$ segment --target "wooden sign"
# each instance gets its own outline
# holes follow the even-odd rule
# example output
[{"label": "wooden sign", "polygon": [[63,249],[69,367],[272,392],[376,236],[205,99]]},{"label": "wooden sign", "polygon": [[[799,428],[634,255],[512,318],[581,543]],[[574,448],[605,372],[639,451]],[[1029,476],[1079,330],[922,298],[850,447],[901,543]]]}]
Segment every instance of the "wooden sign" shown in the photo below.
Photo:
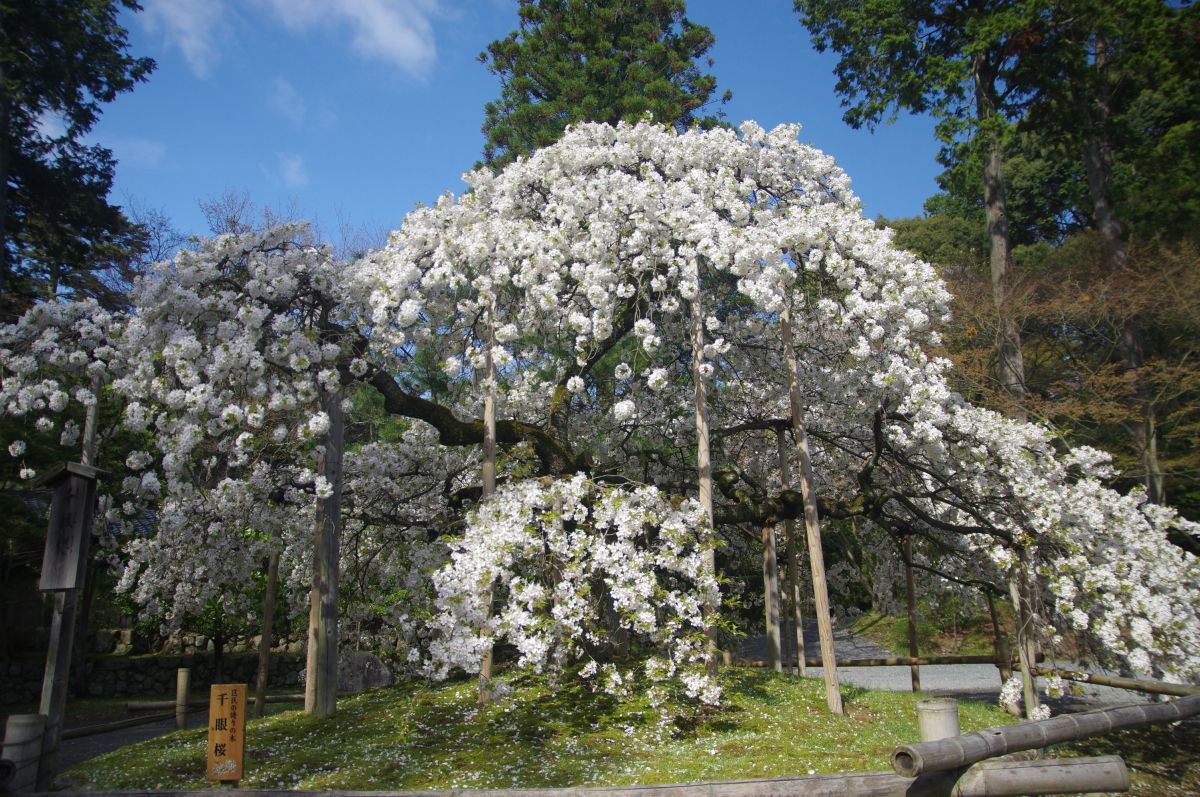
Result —
[{"label": "wooden sign", "polygon": [[37,485],[54,488],[51,505],[50,518],[39,585],[42,591],[72,590],[80,588],[86,567],[94,509],[97,480],[102,472],[95,468],[77,463],[64,463],[38,480]]},{"label": "wooden sign", "polygon": [[207,778],[216,781],[237,781],[242,778],[244,766],[244,736],[247,688],[247,684],[215,684],[211,687],[208,735]]}]

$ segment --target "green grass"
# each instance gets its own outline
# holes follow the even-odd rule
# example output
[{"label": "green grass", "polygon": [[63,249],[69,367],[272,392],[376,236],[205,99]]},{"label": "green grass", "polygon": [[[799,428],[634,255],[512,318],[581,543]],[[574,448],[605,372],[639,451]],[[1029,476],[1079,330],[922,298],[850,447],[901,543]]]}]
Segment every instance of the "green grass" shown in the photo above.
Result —
[{"label": "green grass", "polygon": [[[919,655],[993,655],[994,651],[991,624],[985,616],[962,621],[955,627],[939,625],[919,617],[917,628]],[[852,632],[900,655],[907,655],[909,650],[907,616],[886,616],[870,611],[858,618],[851,626]]]},{"label": "green grass", "polygon": [[[552,686],[545,678],[526,675],[501,677],[514,688],[510,696],[477,710],[474,681],[434,685],[413,682],[339,701],[336,717],[322,721],[294,711],[248,722],[245,788],[350,789],[354,790],[617,785],[886,770],[894,745],[918,739],[914,702],[920,696],[844,687],[846,717],[828,713],[820,681],[727,667],[720,675],[726,694],[723,707],[703,713],[683,704],[672,707],[682,718],[660,716],[640,693],[621,700],[593,693],[573,677]],[[85,762],[66,773],[77,784],[92,789],[204,789],[205,730],[177,732]],[[1010,722],[1013,718],[993,707],[965,701],[961,707],[962,732]]]}]

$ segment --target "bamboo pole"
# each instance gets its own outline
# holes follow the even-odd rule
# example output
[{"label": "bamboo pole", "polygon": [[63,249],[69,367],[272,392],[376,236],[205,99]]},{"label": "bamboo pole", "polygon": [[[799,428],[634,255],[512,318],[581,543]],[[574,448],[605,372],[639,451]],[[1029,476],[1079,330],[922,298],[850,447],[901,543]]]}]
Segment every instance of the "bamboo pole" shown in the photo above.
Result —
[{"label": "bamboo pole", "polygon": [[[807,662],[803,626],[802,599],[800,587],[799,541],[795,521],[789,518],[785,523],[785,527],[788,549],[788,575],[790,598],[794,628],[797,671],[800,676],[807,676]],[[781,488],[787,490],[792,488],[790,461],[784,431],[776,428],[777,455],[779,464]]]},{"label": "bamboo pole", "polygon": [[1200,694],[1165,703],[1126,706],[1083,713],[1062,715],[1049,719],[992,728],[944,740],[897,746],[891,755],[895,773],[907,777],[915,777],[924,773],[956,769],[969,766],[982,760],[1024,751],[1040,749],[1054,744],[1088,738],[1123,729],[1161,722],[1179,721],[1200,714]]},{"label": "bamboo pole", "polygon": [[[990,655],[947,655],[945,656],[921,656],[917,657],[903,656],[880,658],[850,659],[840,658],[835,661],[838,668],[847,667],[916,666],[939,665],[985,664],[996,665],[994,657]],[[741,660],[738,665],[759,668],[771,666],[769,662],[762,660]],[[809,657],[806,664],[811,667],[822,667],[822,659],[815,657]],[[1165,694],[1176,694],[1173,692],[1161,692]]]},{"label": "bamboo pole", "polygon": [[1063,679],[1153,694],[1184,697],[1200,694],[1200,686],[1113,676],[1052,668],[1034,667],[1034,675],[1049,676],[1055,675]]},{"label": "bamboo pole", "polygon": [[834,647],[817,504],[815,481],[804,423],[798,373],[790,320],[790,308],[786,303],[780,311],[780,322],[784,353],[789,379],[789,394],[793,431],[800,468],[800,478],[806,533],[813,584],[815,611],[819,632],[822,661],[828,663],[822,666],[828,707],[833,714],[844,714],[836,667]]}]

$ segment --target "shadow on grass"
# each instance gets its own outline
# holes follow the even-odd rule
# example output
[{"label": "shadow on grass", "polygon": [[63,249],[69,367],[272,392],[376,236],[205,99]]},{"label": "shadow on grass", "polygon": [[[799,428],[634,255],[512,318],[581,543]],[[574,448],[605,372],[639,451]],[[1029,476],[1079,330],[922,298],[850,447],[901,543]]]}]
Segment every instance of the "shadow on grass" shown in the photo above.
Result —
[{"label": "shadow on grass", "polygon": [[1120,755],[1130,770],[1133,785],[1130,794],[1136,795],[1179,794],[1200,794],[1200,722],[1186,721],[1173,726],[1164,724],[1117,732],[1060,746],[1059,750],[1080,756]]}]

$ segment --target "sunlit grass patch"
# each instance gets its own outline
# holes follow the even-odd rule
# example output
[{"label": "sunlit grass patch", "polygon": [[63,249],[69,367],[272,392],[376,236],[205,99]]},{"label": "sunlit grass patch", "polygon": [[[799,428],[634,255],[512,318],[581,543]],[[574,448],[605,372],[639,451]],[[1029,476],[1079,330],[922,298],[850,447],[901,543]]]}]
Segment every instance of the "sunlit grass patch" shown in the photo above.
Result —
[{"label": "sunlit grass patch", "polygon": [[[721,708],[704,710],[694,705],[670,704],[654,708],[643,692],[620,699],[593,692],[571,676],[554,683],[541,676],[506,674],[499,679],[513,689],[510,695],[478,709],[474,680],[430,685],[414,681],[339,701],[337,716],[324,721],[293,711],[248,722],[245,787],[304,789],[405,789],[638,784],[880,770],[887,770],[890,751],[897,744],[918,739],[913,694],[844,688],[847,716],[829,715],[820,680],[726,667],[720,676],[725,695]],[[205,730],[177,732],[80,764],[67,774],[92,789],[204,788]],[[964,732],[1013,721],[1009,715],[987,705],[963,702],[960,719]]]}]

